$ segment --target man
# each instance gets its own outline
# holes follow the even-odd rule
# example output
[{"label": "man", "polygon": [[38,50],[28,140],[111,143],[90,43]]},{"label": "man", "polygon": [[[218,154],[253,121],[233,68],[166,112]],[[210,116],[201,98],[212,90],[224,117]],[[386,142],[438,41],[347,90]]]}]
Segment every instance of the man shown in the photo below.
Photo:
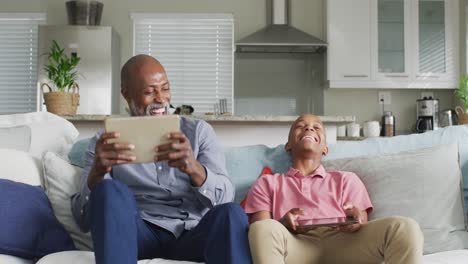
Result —
[{"label": "man", "polygon": [[[251,263],[247,236],[248,224],[246,215],[240,207],[231,203],[234,196],[234,188],[226,174],[224,155],[211,126],[203,121],[180,117],[180,132],[171,133],[167,136],[177,142],[155,146],[155,161],[151,163],[128,164],[136,158],[124,152],[135,147],[131,144],[108,143],[109,139],[118,138],[119,134],[112,131],[98,133],[92,140],[86,155],[86,165],[81,182],[82,186],[81,191],[72,197],[73,215],[83,231],[91,230],[97,264],[137,263],[137,259],[165,258],[179,260],[202,261],[209,263]],[[129,60],[121,70],[121,93],[128,103],[131,116],[162,115],[166,113],[166,107],[170,102],[170,85],[163,67],[155,58],[145,55],[137,55]]]},{"label": "man", "polygon": [[[305,114],[299,117],[292,126],[285,149],[292,154],[292,168],[285,174],[270,175],[259,178],[250,190],[246,200],[246,210],[252,223],[249,233],[249,238],[253,261],[261,264],[290,263],[383,263],[390,264],[403,263],[407,264],[422,263],[422,253],[423,235],[417,223],[411,219],[400,217],[390,217],[367,222],[368,215],[373,208],[365,186],[354,173],[338,171],[326,171],[321,164],[321,160],[328,152],[323,124],[317,116]],[[334,228],[320,227],[310,230],[298,227],[298,218],[307,219],[344,217],[349,215],[359,223]]]}]

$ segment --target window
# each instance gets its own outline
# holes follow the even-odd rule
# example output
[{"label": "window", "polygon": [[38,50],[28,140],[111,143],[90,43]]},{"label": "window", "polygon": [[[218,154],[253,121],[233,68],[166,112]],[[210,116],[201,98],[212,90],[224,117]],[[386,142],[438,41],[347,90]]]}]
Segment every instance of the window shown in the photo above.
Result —
[{"label": "window", "polygon": [[134,54],[147,54],[155,57],[165,66],[171,86],[172,103],[175,107],[183,104],[192,105],[197,113],[213,112],[215,104],[221,99],[227,99],[227,109],[233,114],[233,53],[234,49],[233,38],[233,16],[229,14],[151,14],[133,13],[132,17],[134,21]]},{"label": "window", "polygon": [[38,13],[0,13],[0,114],[7,114],[37,111],[38,107],[38,97],[40,94],[37,89],[38,25],[46,22],[46,14]]}]

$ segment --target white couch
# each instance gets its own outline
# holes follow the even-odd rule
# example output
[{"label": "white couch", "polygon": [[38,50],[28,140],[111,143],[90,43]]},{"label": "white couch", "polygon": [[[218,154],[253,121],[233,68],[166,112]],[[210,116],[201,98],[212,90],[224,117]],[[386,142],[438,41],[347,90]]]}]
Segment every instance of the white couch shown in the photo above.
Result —
[{"label": "white couch", "polygon": [[[424,264],[461,263],[468,263],[468,234],[466,230],[466,216],[463,210],[463,189],[467,186],[460,185],[459,154],[462,169],[468,171],[468,127],[454,127],[448,129],[424,134],[398,137],[391,139],[372,139],[360,142],[341,142],[330,146],[330,154],[324,163],[327,168],[349,169],[357,172],[368,188],[375,207],[374,217],[382,217],[393,214],[407,215],[417,219],[426,235],[425,253]],[[75,143],[78,133],[68,121],[48,113],[41,112],[21,115],[0,116],[0,156],[10,152],[8,164],[4,161],[0,166],[3,172],[0,177],[35,185],[43,186],[58,219],[69,232],[80,251],[60,252],[43,257],[36,263],[40,264],[69,263],[94,263],[89,234],[84,234],[79,231],[71,216],[69,197],[78,187],[82,154],[87,141]],[[268,148],[264,146],[246,146],[226,150],[227,167],[236,187],[236,202],[242,198],[263,167],[267,165],[277,172],[287,169],[289,159],[280,146],[276,148]],[[0,255],[0,264],[22,264],[35,262],[11,256]],[[139,264],[192,263],[159,259],[138,261]],[[15,162],[22,165],[15,172],[11,165]],[[17,153],[29,153],[29,161]],[[425,168],[414,170],[415,164]],[[440,214],[431,214],[438,210],[445,212]],[[8,152],[5,148],[20,150]],[[413,151],[420,148],[428,149]],[[427,207],[428,202],[431,210]]]}]

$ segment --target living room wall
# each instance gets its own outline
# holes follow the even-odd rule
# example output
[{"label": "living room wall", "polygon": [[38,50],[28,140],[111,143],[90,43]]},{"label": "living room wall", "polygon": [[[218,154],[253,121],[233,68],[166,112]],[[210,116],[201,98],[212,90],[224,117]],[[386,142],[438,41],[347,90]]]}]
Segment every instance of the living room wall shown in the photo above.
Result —
[{"label": "living room wall", "polygon": [[[121,40],[121,59],[124,63],[132,54],[132,41],[133,33],[130,12],[190,12],[207,13],[216,12],[233,13],[235,18],[235,40],[239,39],[265,26],[267,21],[266,0],[155,0],[151,1],[145,0],[103,0],[104,6],[104,11],[101,25],[110,25],[119,33]],[[310,104],[317,106],[324,115],[355,115],[359,122],[376,119],[381,115],[381,109],[377,101],[378,89],[326,89],[318,93],[316,89],[322,89],[322,87],[315,87],[317,83],[324,86],[321,80],[324,72],[320,72],[314,76],[313,87],[302,87],[295,91],[301,98],[310,92],[318,95],[310,97],[310,102],[302,102],[301,112],[316,110]],[[325,14],[325,0],[292,0],[291,14],[291,23],[297,28],[326,40],[326,33],[324,29],[326,19]],[[67,24],[64,0],[2,0],[0,7],[0,12],[47,12],[48,24]],[[392,90],[392,104],[387,109],[395,112],[397,119],[397,130],[403,133],[410,132],[415,121],[416,101],[420,96],[421,90]],[[235,82],[235,95],[241,97],[258,96],[259,91],[252,91],[251,87],[259,87],[262,83],[246,76],[236,67]],[[453,107],[455,103],[451,90],[434,90],[434,95],[440,99],[441,109]],[[252,85],[237,86],[237,84],[246,84],[245,80]],[[463,32],[466,28],[463,23],[461,27]],[[461,0],[463,8],[466,0]],[[320,102],[312,101],[318,98]],[[304,70],[302,74],[309,74]],[[462,41],[463,47],[467,45]],[[263,87],[264,90],[270,87]]]}]

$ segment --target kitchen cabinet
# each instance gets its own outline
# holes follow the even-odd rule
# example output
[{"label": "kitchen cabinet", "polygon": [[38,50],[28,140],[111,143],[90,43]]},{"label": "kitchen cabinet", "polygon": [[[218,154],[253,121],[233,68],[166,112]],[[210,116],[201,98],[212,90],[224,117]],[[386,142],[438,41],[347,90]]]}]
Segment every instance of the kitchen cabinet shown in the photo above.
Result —
[{"label": "kitchen cabinet", "polygon": [[[385,0],[359,1],[360,5],[354,5],[358,10],[348,9],[351,1],[343,0],[329,0],[327,5],[328,19],[328,78],[330,82],[330,88],[428,88],[451,89],[457,88],[459,75],[459,31],[458,0]],[[346,72],[364,68],[369,68],[369,77],[365,79],[347,78],[343,77]],[[360,27],[355,32],[362,31],[360,35],[348,34],[341,34],[340,29],[344,27],[351,28]],[[370,43],[361,47],[355,46],[351,48],[356,52],[351,55],[349,44],[357,43],[355,38],[359,38],[359,43]],[[356,21],[369,20],[369,26]],[[365,52],[365,56],[358,58],[356,56]],[[343,12],[351,11],[347,16],[343,16]]]},{"label": "kitchen cabinet", "polygon": [[371,35],[376,37],[371,38],[372,46],[376,48],[371,49],[373,63],[373,76],[375,76],[375,80],[386,80],[405,81],[410,78],[410,65],[411,61],[410,56],[410,30],[409,26],[410,17],[410,1],[398,0],[389,1],[385,0],[378,0],[371,3],[371,10],[377,11],[372,13],[371,24]]},{"label": "kitchen cabinet", "polygon": [[370,37],[370,4],[372,0],[328,0],[328,35],[329,43],[327,55],[328,59],[328,73],[331,80],[344,82],[365,81],[369,81],[371,76],[371,53],[369,52],[371,47]]},{"label": "kitchen cabinet", "polygon": [[[424,80],[428,79],[446,81],[454,80],[457,87],[458,83],[458,68],[459,63],[458,58],[459,57],[458,46],[459,40],[458,36],[459,30],[458,15],[458,5],[453,4],[459,1],[449,0],[435,0],[427,1],[414,1],[414,8],[418,13],[417,20],[415,24],[419,34],[415,35],[416,43],[415,47],[416,67],[415,72],[417,80]],[[453,21],[453,17],[457,17],[457,21]]]}]

